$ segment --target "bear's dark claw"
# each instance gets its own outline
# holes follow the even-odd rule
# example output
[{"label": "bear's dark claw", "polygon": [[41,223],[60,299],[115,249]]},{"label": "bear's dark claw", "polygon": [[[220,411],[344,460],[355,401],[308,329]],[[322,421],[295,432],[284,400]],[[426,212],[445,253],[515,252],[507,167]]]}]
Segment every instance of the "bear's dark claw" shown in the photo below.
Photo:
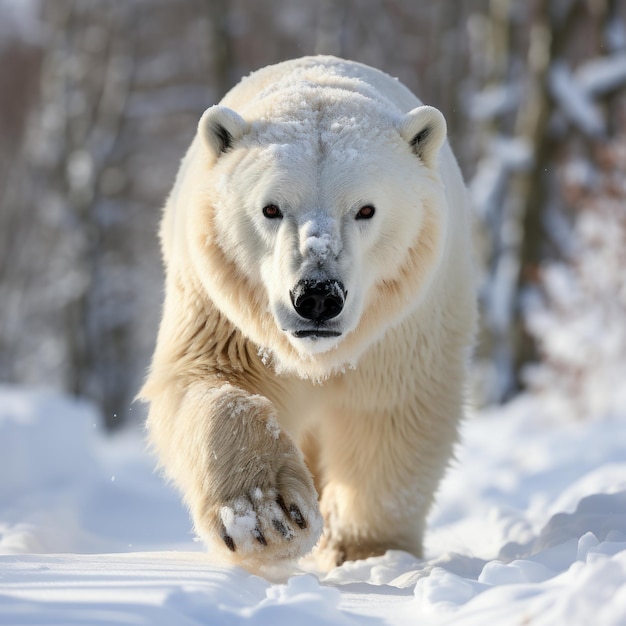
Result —
[{"label": "bear's dark claw", "polygon": [[284,523],[277,519],[273,519],[272,524],[275,530],[281,534],[284,538],[289,540],[293,537],[293,533],[290,530]]},{"label": "bear's dark claw", "polygon": [[297,524],[300,529],[307,529],[307,523],[302,514],[299,508],[294,504],[290,504],[288,512],[290,518]]},{"label": "bear's dark claw", "polygon": [[260,529],[257,526],[253,531],[253,535],[257,541],[257,542],[263,546],[268,546],[267,541]]},{"label": "bear's dark claw", "polygon": [[236,547],[233,538],[229,535],[227,534],[226,530],[223,526],[219,534],[227,547],[231,552],[235,552],[236,551]]}]

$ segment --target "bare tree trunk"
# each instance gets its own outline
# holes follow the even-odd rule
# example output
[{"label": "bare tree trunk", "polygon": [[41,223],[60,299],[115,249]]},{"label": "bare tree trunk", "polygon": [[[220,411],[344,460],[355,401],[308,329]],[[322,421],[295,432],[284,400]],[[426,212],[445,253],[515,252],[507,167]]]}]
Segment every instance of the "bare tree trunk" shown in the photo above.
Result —
[{"label": "bare tree trunk", "polygon": [[525,364],[536,358],[536,349],[532,337],[526,332],[519,300],[520,293],[536,283],[538,265],[541,259],[545,241],[542,214],[547,196],[546,175],[550,166],[552,151],[547,131],[547,125],[552,108],[548,87],[548,75],[550,67],[553,31],[549,13],[551,0],[538,0],[535,5],[533,18],[530,30],[527,60],[527,79],[524,89],[525,96],[520,106],[515,129],[516,136],[524,141],[532,155],[532,165],[528,171],[518,172],[511,183],[511,201],[519,206],[521,229],[518,281],[518,301],[514,313],[513,338],[516,378],[519,383],[521,370]]},{"label": "bare tree trunk", "polygon": [[230,16],[231,0],[205,0],[205,7],[207,11],[211,29],[212,41],[211,53],[212,51],[213,86],[219,99],[234,85],[235,58]]},{"label": "bare tree trunk", "polygon": [[513,182],[511,198],[520,206],[521,243],[519,257],[518,296],[513,333],[514,338],[516,378],[520,386],[524,365],[537,360],[538,354],[534,339],[526,330],[523,317],[523,299],[528,290],[537,287],[539,279],[539,267],[551,244],[545,228],[545,214],[550,195],[549,182],[554,173],[557,140],[550,134],[549,122],[554,110],[554,104],[550,94],[549,75],[551,64],[561,56],[575,22],[578,18],[583,6],[582,2],[570,2],[563,15],[559,15],[554,0],[536,0],[534,5],[527,59],[528,79],[524,87],[525,96],[520,106],[515,129],[516,136],[525,142],[532,154],[532,166],[526,171],[518,172]]}]

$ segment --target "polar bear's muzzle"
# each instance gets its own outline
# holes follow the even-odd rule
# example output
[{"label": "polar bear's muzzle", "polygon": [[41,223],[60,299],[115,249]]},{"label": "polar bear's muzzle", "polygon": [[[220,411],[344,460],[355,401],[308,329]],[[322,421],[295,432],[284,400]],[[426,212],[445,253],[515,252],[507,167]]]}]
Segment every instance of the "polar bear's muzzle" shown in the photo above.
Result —
[{"label": "polar bear's muzzle", "polygon": [[[290,293],[291,300],[293,307],[299,316],[318,325],[338,316],[343,309],[347,293],[341,281],[335,279],[323,280],[317,280],[301,279]],[[327,331],[317,328],[313,330],[301,330],[295,335],[299,337],[318,335],[316,336],[337,336],[342,333],[331,331]]]}]

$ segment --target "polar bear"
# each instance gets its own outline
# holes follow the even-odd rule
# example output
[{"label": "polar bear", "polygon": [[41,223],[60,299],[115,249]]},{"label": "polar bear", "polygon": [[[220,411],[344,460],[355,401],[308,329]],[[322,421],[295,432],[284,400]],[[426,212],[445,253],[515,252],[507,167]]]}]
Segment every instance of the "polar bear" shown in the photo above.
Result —
[{"label": "polar bear", "polygon": [[284,62],[252,73],[203,114],[164,210],[160,235],[167,276],[163,314],[152,364],[141,396],[150,402],[147,430],[166,474],[180,487],[198,537],[242,566],[253,568],[303,556],[314,549],[322,569],[396,549],[421,555],[426,515],[453,451],[464,403],[464,384],[476,318],[466,188],[446,138],[446,123],[440,111],[424,105],[398,81],[366,65],[320,55]]}]

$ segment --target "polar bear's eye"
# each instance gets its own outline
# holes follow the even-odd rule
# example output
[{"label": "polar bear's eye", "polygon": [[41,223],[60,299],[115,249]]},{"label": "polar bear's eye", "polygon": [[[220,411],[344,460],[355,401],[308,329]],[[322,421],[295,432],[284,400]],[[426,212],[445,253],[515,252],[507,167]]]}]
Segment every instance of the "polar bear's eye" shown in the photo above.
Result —
[{"label": "polar bear's eye", "polygon": [[364,205],[357,213],[354,219],[361,220],[365,220],[370,219],[374,216],[375,212],[375,207],[372,205]]},{"label": "polar bear's eye", "polygon": [[273,204],[268,204],[270,205],[265,206],[262,211],[264,216],[269,219],[275,219],[282,218],[283,214],[277,206]]}]

